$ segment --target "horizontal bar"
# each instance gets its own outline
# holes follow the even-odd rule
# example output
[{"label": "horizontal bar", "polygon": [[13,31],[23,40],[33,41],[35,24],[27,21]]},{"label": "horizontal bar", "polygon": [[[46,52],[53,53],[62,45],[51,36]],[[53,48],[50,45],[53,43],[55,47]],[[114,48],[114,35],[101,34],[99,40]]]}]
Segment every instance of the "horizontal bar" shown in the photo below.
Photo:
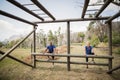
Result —
[{"label": "horizontal bar", "polygon": [[95,17],[98,17],[103,11],[110,3],[111,2],[114,0],[106,0],[105,4],[103,4],[103,5],[100,9],[96,14]]},{"label": "horizontal bar", "polygon": [[83,55],[71,54],[54,54],[44,53],[46,54],[40,53],[33,53],[31,55],[35,56],[33,55],[38,56],[51,56],[64,57],[74,57],[87,58],[85,57],[92,58],[112,58],[113,60],[113,56],[109,56],[108,54],[108,56],[98,55],[89,55],[85,56],[87,55]]},{"label": "horizontal bar", "polygon": [[35,10],[30,10],[33,11],[41,11],[41,9],[33,9]]},{"label": "horizontal bar", "polygon": [[5,12],[1,10],[0,9],[0,14],[11,18],[25,23],[32,25],[37,26],[37,24],[33,23],[19,17],[13,15],[9,13]]},{"label": "horizontal bar", "polygon": [[105,4],[90,4],[92,5],[87,5],[90,6],[100,6]]},{"label": "horizontal bar", "polygon": [[89,2],[89,0],[85,0],[84,3],[84,5],[81,18],[84,18],[86,12]]},{"label": "horizontal bar", "polygon": [[[18,59],[10,55],[8,55],[6,56],[16,61],[28,66],[33,67],[33,66],[29,64]],[[4,55],[5,53],[6,52],[0,51],[0,54]]]},{"label": "horizontal bar", "polygon": [[107,73],[110,74],[114,71],[120,69],[120,65],[118,66],[117,66],[114,68],[108,71]]},{"label": "horizontal bar", "polygon": [[2,56],[0,58],[0,62],[2,60],[9,54],[14,50],[23,42],[33,33],[36,29],[33,30],[24,38],[16,44],[10,49]]},{"label": "horizontal bar", "polygon": [[35,5],[33,4],[21,4],[24,6]]},{"label": "horizontal bar", "polygon": [[[70,64],[75,64],[88,65],[95,65],[108,66],[108,63],[96,63],[84,62],[76,62],[70,61]],[[35,61],[39,62],[43,62],[54,63],[52,62],[56,63],[60,63],[67,64],[67,61],[63,61],[51,60],[46,60],[38,59]]]},{"label": "horizontal bar", "polygon": [[98,11],[100,9],[94,9],[92,10],[86,10],[89,11]]},{"label": "horizontal bar", "polygon": [[108,19],[105,23],[107,23],[120,16],[120,11]]},{"label": "horizontal bar", "polygon": [[43,16],[43,18],[50,18],[47,16]]},{"label": "horizontal bar", "polygon": [[39,0],[31,0],[32,2],[42,10],[50,17],[54,20],[55,20],[55,18],[44,6],[39,2],[37,1]]},{"label": "horizontal bar", "polygon": [[96,63],[84,62],[70,62],[70,64],[75,64],[88,65],[98,65],[101,66],[99,65],[104,66],[108,66],[108,63]]},{"label": "horizontal bar", "polygon": [[62,63],[66,64],[67,62],[66,61],[62,61],[50,60],[46,60],[38,59],[40,60],[36,59],[35,61],[40,62],[45,62],[52,63],[50,62],[58,63]]},{"label": "horizontal bar", "polygon": [[65,19],[61,20],[49,21],[37,22],[33,22],[37,24],[40,23],[51,23],[62,22],[66,22],[71,21],[69,22],[80,21],[84,21],[97,20],[105,20],[109,18],[110,17],[99,17],[95,18],[84,18],[72,19]]},{"label": "horizontal bar", "polygon": [[43,18],[39,16],[35,13],[31,11],[25,7],[21,5],[21,4],[14,0],[6,0],[9,2],[23,10],[37,18],[43,21],[45,20]]},{"label": "horizontal bar", "polygon": [[96,15],[94,14],[84,14],[87,15]]},{"label": "horizontal bar", "polygon": [[39,13],[36,15],[47,15],[44,13]]}]

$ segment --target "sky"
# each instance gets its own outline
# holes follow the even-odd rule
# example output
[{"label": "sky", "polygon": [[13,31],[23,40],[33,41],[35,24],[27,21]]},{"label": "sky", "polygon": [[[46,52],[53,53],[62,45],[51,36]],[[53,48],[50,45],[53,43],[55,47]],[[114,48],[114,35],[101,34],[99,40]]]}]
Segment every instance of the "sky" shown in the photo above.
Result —
[{"label": "sky", "polygon": [[[40,3],[58,20],[61,19],[67,19],[80,18],[82,13],[82,8],[79,6],[83,6],[84,0],[39,0]],[[12,36],[15,35],[26,34],[27,34],[34,28],[30,25],[16,20],[3,16],[4,15],[0,15],[0,41],[5,41],[3,40],[8,39]],[[10,13],[14,15],[25,19],[32,22],[38,21],[42,21],[32,16],[19,8],[10,3],[5,0],[0,0],[0,10],[2,10],[6,12]],[[59,27],[61,27],[61,31],[62,33],[66,32],[67,23],[50,23],[48,24],[39,24],[37,30],[38,32],[41,28],[46,33],[50,30],[54,31],[58,30]],[[87,30],[87,26],[89,25],[89,21],[84,21],[86,22],[81,21],[83,22],[71,22],[70,25],[71,29],[70,27],[71,32],[82,32]],[[110,4],[102,13],[102,15],[106,16],[110,16],[114,14],[120,10],[120,8],[112,4]],[[33,3],[29,0],[15,0],[22,4]],[[31,10],[36,9],[40,9],[37,6],[33,5],[29,6],[25,6]],[[88,4],[92,4],[96,2],[98,0],[90,0],[90,3]],[[35,14],[44,13],[41,11],[36,11]],[[52,20],[49,18],[45,18],[45,20]],[[89,7],[87,8],[89,9],[93,9],[93,7]],[[97,7],[94,7],[99,9],[101,6]],[[41,17],[45,17],[48,15],[44,15]],[[84,16],[87,17],[89,16]]]}]

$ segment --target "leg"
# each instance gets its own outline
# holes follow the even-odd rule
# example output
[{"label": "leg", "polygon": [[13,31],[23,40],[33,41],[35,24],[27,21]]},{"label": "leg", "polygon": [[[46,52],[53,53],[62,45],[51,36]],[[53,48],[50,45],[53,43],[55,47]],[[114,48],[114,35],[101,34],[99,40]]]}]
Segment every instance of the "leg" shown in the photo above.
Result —
[{"label": "leg", "polygon": [[[88,62],[88,57],[86,57],[86,62]],[[88,63],[87,66],[86,68],[88,68]]]},{"label": "leg", "polygon": [[94,62],[94,58],[92,58],[93,63]]},{"label": "leg", "polygon": [[[47,50],[46,53],[49,53],[49,50]],[[48,59],[50,59],[49,55],[48,57],[47,55]]]},{"label": "leg", "polygon": [[[54,56],[52,56],[52,60],[54,60]],[[54,61],[53,64],[54,66]]]},{"label": "leg", "polygon": [[86,62],[88,62],[88,57],[86,57]]},{"label": "leg", "polygon": [[[93,63],[94,62],[94,58],[92,58]],[[92,55],[94,55],[94,52],[92,52]]]}]

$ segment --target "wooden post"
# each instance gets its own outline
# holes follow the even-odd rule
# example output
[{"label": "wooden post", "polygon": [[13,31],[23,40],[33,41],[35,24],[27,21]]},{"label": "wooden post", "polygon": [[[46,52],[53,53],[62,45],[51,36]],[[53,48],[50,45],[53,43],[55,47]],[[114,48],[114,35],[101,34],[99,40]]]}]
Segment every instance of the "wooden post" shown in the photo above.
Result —
[{"label": "wooden post", "polygon": [[[33,36],[33,51],[35,54],[36,50],[36,31],[34,31]],[[36,56],[34,54],[33,59],[33,63],[35,69],[36,67]],[[35,27],[37,26],[33,26],[33,29],[37,28]]]},{"label": "wooden post", "polygon": [[[68,20],[67,25],[67,54],[70,54],[70,22]],[[70,57],[67,57],[67,68],[69,72],[70,70]]]},{"label": "wooden post", "polygon": [[[108,43],[109,47],[109,55],[112,56],[112,25],[110,21],[108,24],[108,41],[109,45]],[[113,59],[109,58],[109,67],[108,65],[110,71],[111,68],[112,70],[112,60]]]}]

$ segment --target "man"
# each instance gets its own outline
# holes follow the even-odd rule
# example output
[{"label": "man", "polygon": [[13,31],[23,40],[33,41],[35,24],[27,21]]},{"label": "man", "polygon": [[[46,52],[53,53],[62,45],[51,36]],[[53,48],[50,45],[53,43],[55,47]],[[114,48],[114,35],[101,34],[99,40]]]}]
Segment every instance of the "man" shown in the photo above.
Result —
[{"label": "man", "polygon": [[[85,51],[86,55],[94,55],[93,48],[94,47],[90,46],[90,42],[87,42],[87,46],[85,46]],[[88,62],[88,57],[86,57],[86,62]],[[92,58],[93,63],[94,62],[94,58]],[[88,69],[88,64],[87,67]]]},{"label": "man", "polygon": [[[56,49],[56,48],[52,43],[51,41],[48,47],[47,45],[47,47],[44,52],[44,53],[48,53],[52,54],[55,53]],[[53,61],[54,60],[54,56],[52,56]],[[50,59],[49,55],[48,58]]]}]

